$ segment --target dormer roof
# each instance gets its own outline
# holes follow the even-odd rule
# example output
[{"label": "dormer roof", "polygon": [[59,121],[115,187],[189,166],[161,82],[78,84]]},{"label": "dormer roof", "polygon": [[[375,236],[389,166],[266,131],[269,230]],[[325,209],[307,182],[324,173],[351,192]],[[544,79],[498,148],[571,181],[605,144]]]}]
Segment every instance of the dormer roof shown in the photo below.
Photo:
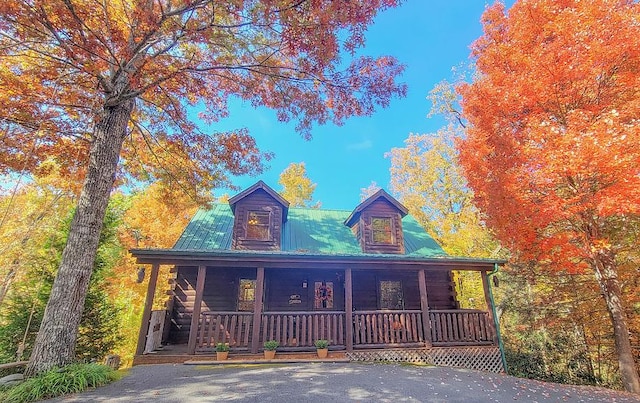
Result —
[{"label": "dormer roof", "polygon": [[282,219],[283,219],[283,223],[287,221],[288,210],[290,203],[265,183],[261,180],[250,187],[230,198],[228,202],[231,209],[235,215],[235,208],[237,203],[241,200],[255,192],[261,190],[266,193],[282,206],[283,210]]},{"label": "dormer roof", "polygon": [[344,222],[345,226],[352,227],[359,217],[360,213],[364,210],[370,205],[377,200],[381,198],[388,202],[397,209],[401,216],[401,217],[405,217],[408,213],[408,209],[384,190],[382,188],[366,199],[355,208],[349,216]]}]

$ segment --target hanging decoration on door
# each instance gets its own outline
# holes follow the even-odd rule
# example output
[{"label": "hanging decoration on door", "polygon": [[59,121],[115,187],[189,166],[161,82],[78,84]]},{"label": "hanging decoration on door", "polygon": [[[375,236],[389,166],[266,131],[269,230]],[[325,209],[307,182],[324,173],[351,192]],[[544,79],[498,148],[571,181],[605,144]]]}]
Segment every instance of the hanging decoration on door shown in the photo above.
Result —
[{"label": "hanging decoration on door", "polygon": [[333,282],[315,282],[315,301],[314,305],[316,309],[327,308],[333,308]]}]

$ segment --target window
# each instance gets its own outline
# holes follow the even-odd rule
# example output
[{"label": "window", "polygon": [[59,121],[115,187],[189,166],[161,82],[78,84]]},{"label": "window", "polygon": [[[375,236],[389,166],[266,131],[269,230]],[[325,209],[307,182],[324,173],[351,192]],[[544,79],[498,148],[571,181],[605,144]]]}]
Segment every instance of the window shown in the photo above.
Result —
[{"label": "window", "polygon": [[256,280],[252,279],[240,279],[239,283],[238,306],[238,311],[253,311],[255,299]]},{"label": "window", "polygon": [[318,309],[329,308],[333,308],[334,303],[333,294],[334,289],[333,282],[315,282],[314,290],[315,288],[314,308]]},{"label": "window", "polygon": [[247,223],[246,238],[254,240],[266,241],[270,239],[269,235],[270,219],[270,213],[263,211],[249,211],[248,214]]},{"label": "window", "polygon": [[404,302],[402,284],[400,281],[380,281],[380,309],[389,309],[400,310],[404,309]]},{"label": "window", "polygon": [[384,244],[393,244],[392,217],[372,217],[371,219],[372,237],[373,243]]}]

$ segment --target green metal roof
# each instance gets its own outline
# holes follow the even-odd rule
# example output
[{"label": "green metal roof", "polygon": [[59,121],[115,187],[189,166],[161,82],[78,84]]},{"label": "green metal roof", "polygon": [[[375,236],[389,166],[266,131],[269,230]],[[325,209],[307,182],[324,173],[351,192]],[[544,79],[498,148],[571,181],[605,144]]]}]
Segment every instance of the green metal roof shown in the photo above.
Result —
[{"label": "green metal roof", "polygon": [[[351,213],[350,211],[301,208],[289,208],[288,219],[283,226],[281,251],[299,254],[358,255],[372,255],[363,253],[360,246],[351,230],[344,223]],[[231,244],[234,216],[229,206],[225,204],[215,204],[208,210],[201,209],[194,216],[172,249],[177,250],[218,251],[231,249]],[[432,257],[447,256],[443,250],[411,216],[407,215],[402,219],[405,247],[405,256]]]}]

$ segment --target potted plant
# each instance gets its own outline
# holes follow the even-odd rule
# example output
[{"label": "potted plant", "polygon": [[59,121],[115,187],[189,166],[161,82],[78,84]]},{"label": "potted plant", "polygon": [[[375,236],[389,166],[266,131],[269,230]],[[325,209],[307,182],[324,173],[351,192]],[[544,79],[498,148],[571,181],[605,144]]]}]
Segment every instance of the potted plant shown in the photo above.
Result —
[{"label": "potted plant", "polygon": [[264,355],[265,359],[274,359],[276,352],[277,347],[278,349],[279,343],[279,342],[275,340],[267,340],[269,341],[265,341],[263,345],[264,349]]},{"label": "potted plant", "polygon": [[229,345],[225,343],[217,343],[216,348],[216,357],[217,361],[219,361],[226,360],[228,356],[229,352]]},{"label": "potted plant", "polygon": [[326,358],[328,354],[328,349],[329,341],[324,339],[320,339],[315,341],[315,345],[317,350],[317,354],[319,358]]}]

